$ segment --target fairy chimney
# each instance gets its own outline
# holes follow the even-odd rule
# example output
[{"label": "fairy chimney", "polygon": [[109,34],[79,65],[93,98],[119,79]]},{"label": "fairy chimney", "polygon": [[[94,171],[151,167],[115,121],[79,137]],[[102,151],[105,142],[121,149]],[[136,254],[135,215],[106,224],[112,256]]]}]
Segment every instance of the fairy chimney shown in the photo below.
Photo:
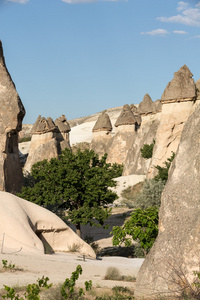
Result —
[{"label": "fairy chimney", "polygon": [[196,88],[194,80],[192,77],[193,75],[189,69],[186,65],[183,65],[178,71],[174,73],[174,78],[169,82],[162,95],[161,100],[162,104],[167,103],[181,102],[195,100],[196,98]]},{"label": "fairy chimney", "polygon": [[50,159],[55,157],[57,158],[59,153],[59,149],[58,144],[56,137],[57,131],[58,133],[58,128],[50,117],[46,118],[39,116],[36,121],[33,127],[31,132],[32,136],[30,148],[27,160],[24,167],[24,172],[30,172],[31,170],[32,165],[39,161],[41,161],[45,159]]},{"label": "fairy chimney", "polygon": [[64,150],[66,148],[70,149],[69,133],[71,130],[69,123],[68,123],[66,118],[65,115],[62,115],[62,116],[55,120],[55,124],[58,128],[58,132],[56,134],[56,138],[60,146],[60,150]]},{"label": "fairy chimney", "polygon": [[197,100],[200,100],[200,79],[199,79],[195,82],[196,90]]},{"label": "fairy chimney", "polygon": [[112,126],[110,119],[105,109],[102,113],[98,118],[92,130],[93,134],[93,138],[104,137],[109,137],[111,136]]},{"label": "fairy chimney", "polygon": [[123,109],[121,113],[117,119],[115,124],[116,130],[116,132],[127,131],[135,131],[135,125],[137,121],[135,117],[128,104],[127,104],[123,106]]},{"label": "fairy chimney", "polygon": [[156,109],[154,103],[149,95],[150,94],[145,94],[145,95],[142,102],[140,103],[138,107],[138,111],[140,114],[141,115],[145,115],[152,114],[156,113]]},{"label": "fairy chimney", "polygon": [[23,181],[22,171],[19,158],[18,141],[18,133],[22,127],[22,121],[25,114],[25,110],[20,98],[18,94],[14,83],[8,71],[5,63],[5,59],[3,53],[3,48],[0,40],[0,100],[1,104],[0,125],[0,141],[1,139],[0,148],[0,190],[9,192],[14,193],[20,191]]},{"label": "fairy chimney", "polygon": [[162,111],[162,104],[161,100],[157,99],[159,100],[157,100],[154,102],[155,108],[157,113]]}]

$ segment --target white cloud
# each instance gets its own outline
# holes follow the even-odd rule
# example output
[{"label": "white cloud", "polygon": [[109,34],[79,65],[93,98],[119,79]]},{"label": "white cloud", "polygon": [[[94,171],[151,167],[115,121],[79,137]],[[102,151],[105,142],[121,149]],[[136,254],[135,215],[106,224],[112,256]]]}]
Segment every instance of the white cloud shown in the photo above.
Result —
[{"label": "white cloud", "polygon": [[26,4],[29,0],[7,0],[7,2],[13,2],[22,4]]},{"label": "white cloud", "polygon": [[155,36],[166,36],[169,32],[167,30],[163,29],[155,29],[157,30],[153,30],[149,32],[141,32],[141,34],[145,34]]},{"label": "white cloud", "polygon": [[127,0],[63,0],[61,1],[69,4],[87,3],[91,3],[101,1],[109,1],[113,2],[122,1],[129,1]]},{"label": "white cloud", "polygon": [[188,34],[188,32],[184,31],[182,31],[174,30],[173,33],[183,35]]},{"label": "white cloud", "polygon": [[168,17],[158,17],[157,19],[163,22],[178,23],[191,26],[195,26],[199,27],[200,25],[200,0],[196,5],[192,6],[188,4],[190,3],[181,1],[178,4],[177,10],[181,13],[174,16]]}]

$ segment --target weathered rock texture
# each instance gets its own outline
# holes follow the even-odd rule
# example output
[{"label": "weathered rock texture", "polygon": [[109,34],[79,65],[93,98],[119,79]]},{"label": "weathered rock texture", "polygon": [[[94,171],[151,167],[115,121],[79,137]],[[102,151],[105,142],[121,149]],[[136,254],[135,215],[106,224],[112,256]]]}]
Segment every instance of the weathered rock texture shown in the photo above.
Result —
[{"label": "weathered rock texture", "polygon": [[62,116],[55,120],[55,124],[58,128],[58,131],[56,133],[56,138],[60,149],[59,152],[60,152],[66,148],[70,149],[69,134],[69,133],[71,130],[71,129],[68,122],[65,116],[66,115],[62,115]]},{"label": "weathered rock texture", "polygon": [[21,188],[23,180],[22,171],[19,158],[18,145],[18,133],[21,129],[22,125],[22,121],[25,114],[25,110],[9,73],[6,67],[5,60],[3,54],[3,50],[1,40],[0,42],[0,101],[1,105],[0,114],[0,176],[0,190],[4,191],[15,192],[19,191]]},{"label": "weathered rock texture", "polygon": [[77,236],[75,232],[71,229],[56,215],[44,208],[35,204],[5,192],[0,192],[0,217],[1,221],[0,226],[0,231],[1,251],[4,253],[12,253],[43,254],[46,249],[54,251],[69,251],[76,245],[79,252],[81,253],[95,258],[96,256],[94,252],[90,246]]},{"label": "weathered rock texture", "polygon": [[149,95],[150,94],[145,94],[145,95],[142,102],[139,104],[138,108],[138,112],[142,115],[146,115],[154,113],[156,113],[156,108],[154,104],[154,103]]},{"label": "weathered rock texture", "polygon": [[104,131],[107,136],[112,130],[112,125],[109,117],[107,113],[106,115],[106,111],[107,110],[103,111],[101,115],[98,117],[97,121],[94,126],[92,131],[94,132],[92,133],[96,132],[100,132]]},{"label": "weathered rock texture", "polygon": [[200,201],[199,203],[200,192],[200,105],[198,107],[185,124],[182,134],[180,144],[176,156],[169,173],[169,178],[164,190],[161,201],[161,205],[159,217],[159,233],[155,243],[143,264],[137,277],[135,295],[139,295],[148,296],[152,299],[153,294],[160,293],[171,293],[187,286],[187,280],[190,284],[194,279],[193,271],[199,271],[200,254]]},{"label": "weathered rock texture", "polygon": [[124,162],[124,166],[123,175],[137,174],[140,175],[147,174],[151,161],[151,159],[146,159],[141,156],[141,152],[140,150],[144,145],[145,144],[151,144],[155,138],[158,127],[160,123],[161,112],[156,114],[151,114],[144,116],[142,116],[142,122],[140,127],[137,131],[134,139],[132,142],[132,144],[128,150],[126,158]]},{"label": "weathered rock texture", "polygon": [[123,109],[121,113],[117,119],[115,125],[116,129],[117,128],[116,132],[119,131],[129,131],[133,132],[135,129],[136,118],[135,117],[133,113],[130,108],[130,106],[126,104],[126,105],[123,106]]},{"label": "weathered rock texture", "polygon": [[178,72],[174,73],[174,77],[170,83],[169,82],[162,96],[162,104],[161,121],[157,131],[155,139],[156,143],[155,144],[153,154],[153,158],[149,170],[148,177],[153,177],[156,175],[157,171],[155,167],[157,165],[161,165],[172,155],[172,151],[176,153],[177,148],[179,144],[182,131],[184,125],[188,118],[195,109],[199,101],[195,101],[194,98],[196,94],[196,87],[194,81],[191,77],[192,75],[187,66],[183,66]]},{"label": "weathered rock texture", "polygon": [[194,80],[192,77],[193,75],[189,69],[186,65],[184,65],[178,71],[174,73],[174,77],[171,82],[169,82],[167,86],[162,95],[161,99],[162,103],[167,102],[188,101],[196,99],[196,90]]},{"label": "weathered rock texture", "polygon": [[31,170],[32,165],[36,163],[45,159],[58,158],[59,153],[58,144],[56,138],[56,133],[58,132],[58,128],[54,123],[52,119],[50,118],[45,119],[44,117],[39,116],[36,121],[31,131],[32,135],[31,143],[29,152],[27,160],[24,167],[24,172],[30,172]]}]

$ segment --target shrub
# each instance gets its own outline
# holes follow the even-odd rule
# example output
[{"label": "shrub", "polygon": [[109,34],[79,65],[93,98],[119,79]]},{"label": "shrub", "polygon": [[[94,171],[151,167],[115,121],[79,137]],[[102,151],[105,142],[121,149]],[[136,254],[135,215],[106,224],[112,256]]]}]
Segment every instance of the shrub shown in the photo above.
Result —
[{"label": "shrub", "polygon": [[[124,242],[125,246],[130,246],[134,240],[138,242],[143,250],[145,255],[148,253],[154,242],[157,236],[158,232],[158,207],[150,207],[145,210],[138,208],[131,214],[131,218],[126,221],[122,227],[118,226],[114,226],[112,231],[113,235],[112,241],[114,246],[122,245]],[[126,237],[130,235],[132,237]]]},{"label": "shrub", "polygon": [[148,144],[144,144],[142,148],[140,149],[141,153],[141,156],[146,159],[152,158],[153,150],[155,144],[155,140],[153,140],[153,141],[150,145]]},{"label": "shrub", "polygon": [[157,175],[153,178],[157,181],[162,180],[165,184],[168,178],[168,172],[172,162],[174,160],[175,154],[173,151],[171,157],[167,159],[168,160],[164,162],[164,165],[166,166],[162,167],[158,165],[157,164],[156,168],[158,171],[158,175]]}]

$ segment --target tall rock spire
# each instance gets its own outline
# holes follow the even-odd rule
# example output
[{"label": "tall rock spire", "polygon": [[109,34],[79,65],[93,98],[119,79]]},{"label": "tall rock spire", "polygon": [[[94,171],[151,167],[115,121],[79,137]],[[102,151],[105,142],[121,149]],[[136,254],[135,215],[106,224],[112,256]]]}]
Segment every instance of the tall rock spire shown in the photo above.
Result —
[{"label": "tall rock spire", "polygon": [[22,172],[20,163],[19,159],[18,146],[18,133],[22,127],[22,121],[25,114],[25,110],[20,98],[17,92],[14,84],[5,64],[5,59],[3,53],[3,48],[0,40],[0,142],[0,190],[11,192],[15,192],[20,190],[22,183]]}]

